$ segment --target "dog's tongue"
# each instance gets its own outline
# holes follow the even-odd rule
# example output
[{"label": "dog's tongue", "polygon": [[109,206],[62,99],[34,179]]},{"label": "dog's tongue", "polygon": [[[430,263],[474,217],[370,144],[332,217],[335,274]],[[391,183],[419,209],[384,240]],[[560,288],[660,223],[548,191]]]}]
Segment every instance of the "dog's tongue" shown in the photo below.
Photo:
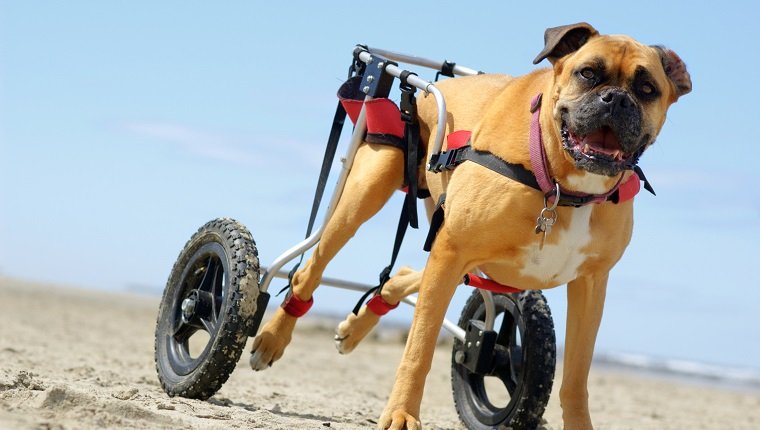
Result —
[{"label": "dog's tongue", "polygon": [[614,133],[610,129],[606,127],[593,132],[583,138],[581,143],[588,146],[595,151],[614,156],[620,152],[621,148],[618,140]]}]

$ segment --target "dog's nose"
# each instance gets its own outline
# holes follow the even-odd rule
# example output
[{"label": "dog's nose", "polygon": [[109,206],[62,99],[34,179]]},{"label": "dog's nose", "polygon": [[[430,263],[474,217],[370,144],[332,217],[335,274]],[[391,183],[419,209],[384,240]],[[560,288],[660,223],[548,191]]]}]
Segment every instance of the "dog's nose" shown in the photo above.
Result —
[{"label": "dog's nose", "polygon": [[610,108],[611,112],[622,110],[624,111],[632,108],[634,104],[629,95],[626,91],[620,88],[613,87],[604,89],[600,94],[601,101]]}]

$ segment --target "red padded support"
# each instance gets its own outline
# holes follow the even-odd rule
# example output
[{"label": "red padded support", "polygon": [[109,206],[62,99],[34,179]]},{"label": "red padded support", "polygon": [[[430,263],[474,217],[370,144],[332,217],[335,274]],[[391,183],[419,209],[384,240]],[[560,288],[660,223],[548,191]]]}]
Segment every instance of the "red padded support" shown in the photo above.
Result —
[{"label": "red padded support", "polygon": [[522,290],[501,284],[495,281],[485,278],[480,277],[472,273],[468,273],[464,278],[464,284],[480,289],[483,289],[498,293],[518,293],[524,290]]},{"label": "red padded support", "polygon": [[307,313],[313,304],[313,296],[308,301],[304,301],[300,300],[297,296],[290,291],[281,306],[285,312],[289,315],[297,318],[302,316]]},{"label": "red padded support", "polygon": [[458,130],[447,135],[447,145],[446,150],[450,150],[459,148],[465,146],[469,143],[471,136],[472,132],[467,130]]},{"label": "red padded support", "polygon": [[377,294],[368,301],[366,305],[369,310],[378,316],[382,316],[386,314],[391,310],[397,308],[400,302],[395,304],[396,305],[391,305],[384,300],[380,294]]},{"label": "red padded support", "polygon": [[367,132],[370,134],[383,134],[395,136],[399,138],[403,138],[405,125],[400,116],[400,110],[393,101],[383,98],[379,98],[364,102],[359,100],[341,99],[344,108],[354,124],[357,120],[363,103],[366,104]]},{"label": "red padded support", "polygon": [[639,192],[641,187],[640,180],[639,176],[635,172],[630,178],[620,185],[618,189],[618,203],[633,199]]}]

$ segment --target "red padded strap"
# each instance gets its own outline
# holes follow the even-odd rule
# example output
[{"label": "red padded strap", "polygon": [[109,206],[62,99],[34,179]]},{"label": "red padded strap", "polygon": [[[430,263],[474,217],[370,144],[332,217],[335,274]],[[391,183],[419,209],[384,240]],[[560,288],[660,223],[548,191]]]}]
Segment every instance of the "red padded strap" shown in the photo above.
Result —
[{"label": "red padded strap", "polygon": [[404,137],[405,124],[401,119],[400,111],[396,104],[388,99],[380,98],[371,100],[365,103],[367,111],[367,132],[370,134],[389,134],[400,138]]},{"label": "red padded strap", "polygon": [[630,178],[620,185],[618,189],[618,203],[621,203],[625,201],[632,200],[639,192],[641,188],[640,179],[638,175],[635,173],[630,176]]},{"label": "red padded strap", "polygon": [[291,316],[297,318],[302,316],[307,313],[313,304],[313,296],[307,301],[303,301],[299,299],[296,295],[289,291],[284,301],[281,306],[286,313]]},{"label": "red padded strap", "polygon": [[370,134],[379,134],[392,135],[403,139],[405,125],[400,116],[400,111],[394,102],[385,98],[380,98],[371,100],[366,103],[360,100],[355,100],[342,98],[340,100],[353,123],[356,123],[363,104],[366,106],[367,131]]},{"label": "red padded strap", "polygon": [[501,284],[490,279],[480,277],[472,273],[468,273],[464,278],[464,284],[480,289],[483,289],[498,293],[517,293],[523,291],[519,289]]},{"label": "red padded strap", "polygon": [[465,146],[469,143],[471,136],[472,132],[467,130],[458,130],[447,135],[447,150],[456,149]]},{"label": "red padded strap", "polygon": [[361,109],[364,101],[359,100],[355,100],[343,98],[340,98],[340,101],[346,111],[347,114],[353,123],[355,124],[358,118]]},{"label": "red padded strap", "polygon": [[400,302],[395,304],[396,305],[391,305],[384,300],[380,294],[377,294],[368,301],[366,305],[369,310],[378,316],[382,316],[386,314],[391,310],[397,308]]}]

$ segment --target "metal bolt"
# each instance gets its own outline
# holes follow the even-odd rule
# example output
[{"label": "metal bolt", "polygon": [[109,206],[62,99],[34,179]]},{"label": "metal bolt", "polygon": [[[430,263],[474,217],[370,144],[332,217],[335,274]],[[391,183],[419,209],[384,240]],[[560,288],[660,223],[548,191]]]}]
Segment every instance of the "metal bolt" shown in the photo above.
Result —
[{"label": "metal bolt", "polygon": [[471,348],[472,346],[472,342],[468,342],[467,344],[467,348]]},{"label": "metal bolt", "polygon": [[459,350],[458,352],[457,350],[454,356],[454,360],[457,364],[461,364],[465,362],[466,358],[466,355],[464,351]]},{"label": "metal bolt", "polygon": [[379,62],[377,65],[378,69],[382,69],[384,66],[384,62]]},{"label": "metal bolt", "polygon": [[366,87],[363,87],[362,91],[366,94],[368,94],[370,90],[370,87],[368,86],[364,86]]},{"label": "metal bolt", "polygon": [[181,305],[181,309],[182,313],[181,315],[183,322],[187,323],[191,320],[195,312],[196,304],[197,304],[196,300],[192,297],[188,297],[182,301]]},{"label": "metal bolt", "polygon": [[478,334],[481,338],[483,335],[483,331],[479,331],[479,334]]},{"label": "metal bolt", "polygon": [[370,83],[374,81],[374,76],[368,76],[367,78],[367,82]]},{"label": "metal bolt", "polygon": [[479,347],[480,345],[480,341],[477,341],[476,343],[476,347]]}]

